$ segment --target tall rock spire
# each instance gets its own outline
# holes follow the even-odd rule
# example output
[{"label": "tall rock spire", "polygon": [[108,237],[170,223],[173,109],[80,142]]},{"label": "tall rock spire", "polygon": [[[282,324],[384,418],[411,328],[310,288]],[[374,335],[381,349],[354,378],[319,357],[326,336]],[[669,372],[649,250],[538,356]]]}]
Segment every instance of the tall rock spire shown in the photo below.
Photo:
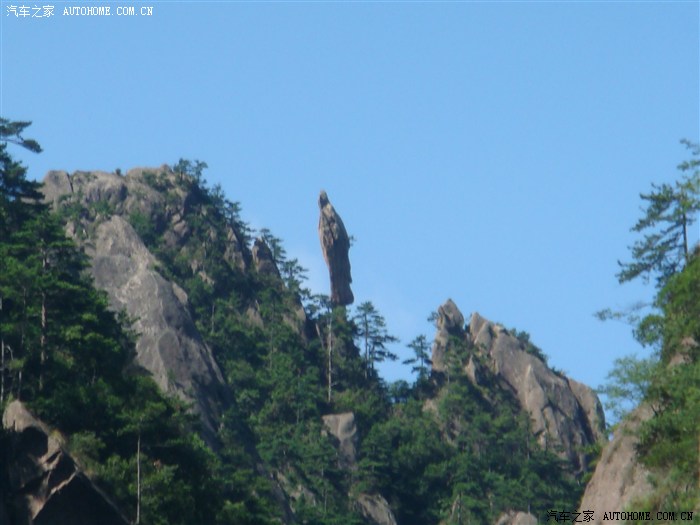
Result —
[{"label": "tall rock spire", "polygon": [[335,305],[348,305],[353,303],[354,298],[350,285],[352,281],[349,254],[350,243],[347,232],[341,219],[328,199],[326,192],[322,190],[319,197],[320,216],[318,229],[323,255],[329,270],[331,289],[331,302]]}]

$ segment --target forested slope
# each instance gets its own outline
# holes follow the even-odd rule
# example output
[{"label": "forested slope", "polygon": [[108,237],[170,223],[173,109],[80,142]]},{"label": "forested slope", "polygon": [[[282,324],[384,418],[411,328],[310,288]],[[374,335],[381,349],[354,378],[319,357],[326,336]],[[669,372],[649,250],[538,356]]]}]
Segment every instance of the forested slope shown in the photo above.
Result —
[{"label": "forested slope", "polygon": [[[553,508],[576,508],[590,461],[603,434],[597,398],[590,390],[551,370],[527,336],[474,316],[468,324],[450,300],[438,310],[436,343],[419,334],[409,345],[418,377],[415,383],[385,384],[377,374],[375,364],[394,357],[391,332],[370,300],[353,307],[338,306],[304,288],[304,268],[286,255],[282,242],[269,231],[252,232],[241,216],[240,206],[204,180],[205,163],[182,160],[171,166],[117,173],[87,172],[50,172],[43,187],[26,180],[25,168],[12,160],[7,146],[36,146],[20,138],[27,125],[2,121],[0,198],[0,335],[2,339],[2,404],[19,399],[60,437],[61,446],[129,521],[151,524],[378,523],[394,524],[493,523],[506,511],[529,511],[538,516]],[[26,487],[18,487],[11,467],[1,473],[4,510],[10,523],[26,523]],[[12,444],[20,438],[8,428],[1,438]]]}]

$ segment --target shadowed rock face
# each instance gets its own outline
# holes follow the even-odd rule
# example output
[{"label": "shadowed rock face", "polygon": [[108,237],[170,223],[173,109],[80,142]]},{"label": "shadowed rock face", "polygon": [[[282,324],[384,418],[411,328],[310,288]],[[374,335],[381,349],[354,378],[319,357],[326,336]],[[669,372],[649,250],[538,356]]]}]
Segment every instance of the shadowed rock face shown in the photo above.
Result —
[{"label": "shadowed rock face", "polygon": [[348,305],[353,303],[354,298],[350,285],[352,281],[349,254],[350,243],[348,235],[341,219],[330,202],[325,191],[321,191],[319,198],[320,217],[318,229],[323,255],[329,270],[331,289],[331,302],[335,305]]},{"label": "shadowed rock face", "polygon": [[494,374],[504,388],[512,392],[522,408],[529,413],[533,432],[542,446],[551,450],[561,450],[560,455],[569,461],[575,471],[581,472],[587,467],[583,447],[605,439],[602,407],[595,393],[588,387],[553,371],[539,358],[525,351],[524,344],[502,327],[483,318],[477,313],[472,314],[468,328],[463,328],[464,318],[453,301],[449,300],[439,308],[437,323],[438,330],[433,347],[433,371],[444,373],[453,338],[466,344],[472,352],[485,358],[485,366],[470,357],[463,364],[463,371],[472,382],[478,385],[485,367]]},{"label": "shadowed rock face", "polygon": [[635,449],[638,442],[637,434],[640,425],[651,417],[653,411],[646,405],[642,405],[632,412],[617,429],[612,440],[604,447],[600,458],[593,475],[587,486],[582,499],[580,510],[594,510],[594,524],[603,524],[604,511],[623,511],[633,500],[651,492],[652,488],[647,479],[649,473],[647,469],[637,461]]},{"label": "shadowed rock face", "polygon": [[[73,459],[62,448],[58,441],[52,437],[49,429],[30,414],[20,402],[14,401],[8,405],[3,415],[3,428],[8,431],[7,448],[0,451],[0,459],[7,465],[9,497],[16,525],[128,525],[127,521],[120,513],[116,507],[80,470]],[[2,525],[10,524],[9,517],[1,511]]]}]

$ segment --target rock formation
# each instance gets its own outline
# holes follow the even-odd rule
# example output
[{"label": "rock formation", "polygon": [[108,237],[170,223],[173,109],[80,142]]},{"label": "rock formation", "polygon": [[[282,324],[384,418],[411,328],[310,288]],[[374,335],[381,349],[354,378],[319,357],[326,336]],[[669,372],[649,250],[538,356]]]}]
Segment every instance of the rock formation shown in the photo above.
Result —
[{"label": "rock formation", "polygon": [[647,479],[649,473],[646,468],[637,461],[635,449],[638,440],[636,435],[640,425],[652,416],[651,409],[646,405],[642,405],[632,412],[619,426],[615,432],[613,439],[604,447],[600,458],[596,466],[594,473],[587,486],[582,499],[580,510],[594,510],[594,524],[603,524],[603,511],[617,512],[622,511],[636,499],[642,497],[652,491],[652,487]]},{"label": "rock formation", "polygon": [[[340,466],[349,471],[357,471],[357,443],[358,439],[354,413],[348,412],[337,414],[331,414],[323,416],[323,422],[326,430],[335,440],[335,445],[338,451]],[[386,499],[379,494],[371,494],[361,493],[354,496],[356,509],[371,523],[377,525],[397,525],[396,520]]]},{"label": "rock formation", "polygon": [[[441,373],[445,372],[452,341],[463,341],[473,352],[486,359],[481,360],[500,382],[502,386],[513,393],[523,410],[529,413],[533,432],[542,446],[560,451],[578,473],[586,469],[586,456],[583,450],[586,446],[605,439],[602,407],[596,395],[590,388],[551,370],[539,357],[525,351],[524,344],[502,327],[483,318],[477,313],[472,314],[468,328],[463,329],[464,318],[454,302],[449,300],[439,308],[437,323],[438,330],[433,347],[433,371]],[[459,366],[474,384],[478,385],[483,366],[471,357]]]},{"label": "rock formation", "polygon": [[202,340],[189,314],[186,293],[178,286],[165,280],[155,269],[156,261],[129,224],[122,217],[114,216],[97,226],[93,249],[86,250],[90,257],[96,286],[108,293],[111,307],[117,311],[124,309],[135,321],[133,327],[139,335],[136,345],[136,362],[151,373],[163,392],[177,395],[186,401],[194,403],[194,409],[201,416],[208,441],[212,444],[220,413],[220,405],[226,397],[223,378],[210,350]]},{"label": "rock formation", "polygon": [[505,513],[498,518],[495,525],[537,525],[538,521],[536,517],[530,513],[510,511],[510,512]]},{"label": "rock formation", "polygon": [[[107,292],[113,311],[125,310],[134,321],[133,329],[138,333],[136,363],[151,373],[163,391],[191,403],[203,422],[204,436],[208,443],[216,449],[215,436],[222,405],[226,403],[227,393],[221,373],[210,350],[199,335],[189,312],[187,294],[177,285],[168,281],[157,271],[158,263],[129,222],[122,217],[136,212],[154,221],[162,221],[173,226],[167,230],[167,242],[179,244],[187,232],[182,219],[188,208],[188,196],[180,191],[178,201],[169,203],[166,216],[159,216],[156,210],[165,197],[143,182],[143,176],[150,171],[138,169],[129,171],[126,177],[102,172],[77,172],[71,176],[64,172],[50,172],[43,183],[46,200],[58,207],[63,200],[74,199],[88,210],[98,203],[106,204],[115,214],[89,223],[74,223],[68,228],[90,228],[90,242],[85,243],[84,248],[91,261],[91,271],[97,287]],[[236,247],[232,253],[230,263],[236,265],[244,264],[244,254]],[[173,174],[163,167],[160,176],[165,184]],[[80,240],[79,231],[73,234]]]},{"label": "rock formation", "polygon": [[324,258],[329,269],[331,289],[331,302],[335,305],[348,305],[353,303],[354,298],[350,285],[352,281],[349,254],[350,243],[349,237],[341,219],[330,202],[325,191],[321,191],[319,198],[320,217],[318,229]]},{"label": "rock formation", "polygon": [[445,303],[438,308],[437,331],[433,345],[432,360],[432,364],[433,370],[442,372],[446,369],[445,356],[451,337],[464,338],[464,317],[452,300],[448,299]]},{"label": "rock formation", "polygon": [[261,274],[279,278],[280,274],[276,264],[271,250],[262,238],[257,238],[254,242],[252,250],[252,256],[254,265],[257,271]]},{"label": "rock formation", "polygon": [[350,412],[336,414],[331,414],[323,416],[323,422],[328,431],[337,441],[337,448],[339,453],[341,466],[348,469],[354,470],[357,468],[356,461],[357,437],[357,431],[355,423],[354,413]]},{"label": "rock formation", "polygon": [[7,406],[3,416],[3,428],[8,432],[6,449],[0,451],[0,458],[6,466],[8,479],[8,493],[7,509],[0,509],[0,519],[3,525],[13,523],[17,525],[128,525],[128,521],[122,516],[117,508],[92,482],[80,469],[72,457],[64,450],[45,425],[33,417],[19,401],[14,401]]},{"label": "rock formation", "polygon": [[396,520],[385,498],[380,495],[374,494],[370,495],[366,494],[358,494],[356,502],[361,514],[372,523],[376,525],[397,525]]}]

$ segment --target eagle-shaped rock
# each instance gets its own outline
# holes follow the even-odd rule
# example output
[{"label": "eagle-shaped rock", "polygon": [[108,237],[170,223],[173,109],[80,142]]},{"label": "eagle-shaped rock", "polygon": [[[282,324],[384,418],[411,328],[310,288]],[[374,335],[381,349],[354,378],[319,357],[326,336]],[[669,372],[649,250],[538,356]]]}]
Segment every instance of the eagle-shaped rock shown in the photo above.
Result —
[{"label": "eagle-shaped rock", "polygon": [[319,197],[320,216],[318,229],[323,255],[329,270],[331,289],[331,302],[335,305],[348,305],[353,303],[354,298],[350,285],[352,281],[349,254],[350,243],[348,234],[341,219],[328,199],[326,192],[322,190]]}]

